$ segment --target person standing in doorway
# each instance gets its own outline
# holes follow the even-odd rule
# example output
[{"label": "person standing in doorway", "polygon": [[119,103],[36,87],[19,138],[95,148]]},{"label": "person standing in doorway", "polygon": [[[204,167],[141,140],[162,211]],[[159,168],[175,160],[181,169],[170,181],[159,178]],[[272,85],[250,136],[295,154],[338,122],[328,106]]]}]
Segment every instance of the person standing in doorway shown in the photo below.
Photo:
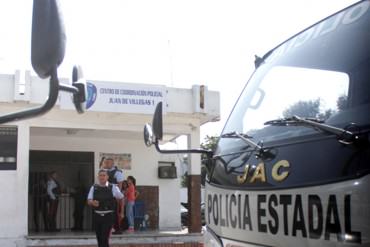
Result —
[{"label": "person standing in doorway", "polygon": [[[121,192],[122,188],[122,183],[124,179],[123,171],[116,166],[115,167],[113,158],[108,157],[101,161],[102,165],[102,168],[108,172],[108,177],[109,175],[108,181],[113,184],[117,185]],[[122,234],[121,225],[121,221],[123,217],[124,200],[118,200],[117,203],[115,215],[114,230],[113,234]]]},{"label": "person standing in doorway", "polygon": [[44,226],[45,230],[48,231],[48,218],[47,197],[47,174],[41,173],[40,172],[36,178],[38,181],[32,186],[33,204],[33,216],[35,227],[35,231],[39,233],[40,229],[39,214],[41,213]]},{"label": "person standing in doorway", "polygon": [[126,215],[128,222],[128,228],[127,232],[131,233],[134,232],[134,213],[133,211],[135,203],[136,197],[136,179],[132,176],[128,176],[127,179],[128,187],[125,191],[126,203]]},{"label": "person standing in doorway", "polygon": [[93,208],[93,216],[98,247],[109,247],[109,236],[114,222],[115,214],[116,200],[122,200],[124,196],[123,195],[117,185],[108,182],[108,172],[102,168],[98,173],[98,183],[93,185],[90,189],[87,199],[88,200],[87,204]]},{"label": "person standing in doorway", "polygon": [[107,170],[109,178],[108,181],[113,184],[116,184],[119,188],[121,191],[122,187],[122,183],[124,180],[124,175],[122,170],[120,169],[115,165],[114,166],[114,162],[113,158],[109,158],[109,156],[107,159],[106,157],[102,163],[102,168],[105,170]]},{"label": "person standing in doorway", "polygon": [[47,184],[47,192],[49,205],[48,206],[48,225],[47,229],[50,231],[57,231],[56,224],[56,219],[58,207],[59,199],[59,197],[61,193],[61,188],[59,183],[57,179],[57,171],[53,171],[49,173],[49,176]]},{"label": "person standing in doorway", "polygon": [[74,210],[73,214],[74,222],[74,227],[70,230],[75,231],[82,231],[83,229],[84,210],[86,203],[85,204],[86,201],[87,189],[82,182],[80,178],[80,171],[78,174],[78,179],[79,183],[78,184],[74,189],[74,190],[71,194],[74,200]]}]

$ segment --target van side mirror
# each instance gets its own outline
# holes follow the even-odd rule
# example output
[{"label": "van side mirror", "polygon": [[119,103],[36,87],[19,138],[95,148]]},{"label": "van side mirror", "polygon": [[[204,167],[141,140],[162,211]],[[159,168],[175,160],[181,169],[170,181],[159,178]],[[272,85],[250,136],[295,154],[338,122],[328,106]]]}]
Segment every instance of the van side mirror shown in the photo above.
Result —
[{"label": "van side mirror", "polygon": [[78,90],[78,92],[73,94],[73,102],[78,113],[84,113],[86,109],[87,99],[87,84],[85,79],[83,75],[82,68],[79,66],[74,66],[72,74],[72,86],[76,87]]},{"label": "van side mirror", "polygon": [[62,62],[64,58],[66,39],[65,30],[61,13],[58,1],[54,0],[34,0],[33,7],[31,49],[31,60],[33,68],[39,77],[44,78],[51,76],[51,74]]},{"label": "van side mirror", "polygon": [[155,112],[153,116],[152,125],[148,124],[149,123],[145,124],[144,129],[144,141],[146,146],[149,147],[153,144],[157,144],[159,140],[162,140],[163,136],[163,126],[162,107],[163,103],[159,102],[155,108]]},{"label": "van side mirror", "polygon": [[154,141],[162,140],[163,136],[163,116],[162,118],[163,109],[162,111],[163,103],[161,102],[159,102],[156,107],[155,110],[152,123],[153,127],[153,133],[156,140]]},{"label": "van side mirror", "polygon": [[73,94],[73,100],[77,112],[84,113],[87,95],[86,81],[83,79],[81,67],[75,67],[73,73],[73,81],[72,85],[59,83],[57,72],[57,68],[63,61],[65,53],[66,38],[63,20],[58,0],[34,0],[33,3],[32,29],[31,42],[31,58],[32,66],[37,74],[41,78],[49,78],[49,90],[48,97],[43,105],[14,112],[0,115],[0,124],[12,121],[34,117],[48,112],[55,104],[58,98],[59,90],[66,91]]},{"label": "van side mirror", "polygon": [[145,123],[144,130],[144,142],[147,147],[150,147],[154,142],[153,132],[152,129],[151,125],[147,123],[146,125]]},{"label": "van side mirror", "polygon": [[190,153],[206,154],[208,158],[212,158],[213,152],[210,150],[200,149],[196,149],[174,150],[164,150],[159,147],[159,140],[163,140],[163,115],[162,117],[163,109],[162,111],[163,103],[161,102],[160,101],[157,105],[153,116],[152,125],[148,124],[147,123],[144,127],[144,139],[145,145],[149,147],[153,144],[155,145],[157,151],[161,153],[167,154]]}]

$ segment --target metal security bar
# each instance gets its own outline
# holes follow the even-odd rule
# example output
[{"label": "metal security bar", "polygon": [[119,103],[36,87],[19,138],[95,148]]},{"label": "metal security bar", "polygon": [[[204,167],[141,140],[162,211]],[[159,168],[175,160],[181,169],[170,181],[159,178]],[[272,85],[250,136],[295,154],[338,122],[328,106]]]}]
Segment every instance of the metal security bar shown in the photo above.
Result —
[{"label": "metal security bar", "polygon": [[30,172],[29,183],[29,219],[28,224],[30,233],[35,232],[57,232],[61,231],[66,232],[74,230],[79,231],[92,231],[92,213],[90,208],[85,206],[86,200],[86,195],[77,191],[66,191],[59,196],[57,206],[57,212],[55,220],[56,222],[56,230],[51,227],[52,220],[49,213],[50,211],[51,203],[47,195],[47,173],[43,172]]}]

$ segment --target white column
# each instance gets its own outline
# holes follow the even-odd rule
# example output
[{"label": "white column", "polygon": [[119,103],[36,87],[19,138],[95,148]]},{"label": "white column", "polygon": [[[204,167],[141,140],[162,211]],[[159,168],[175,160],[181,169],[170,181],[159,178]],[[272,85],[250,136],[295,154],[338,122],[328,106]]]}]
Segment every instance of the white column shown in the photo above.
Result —
[{"label": "white column", "polygon": [[0,246],[7,246],[12,247],[21,246],[25,246],[26,237],[28,233],[28,188],[29,166],[29,145],[30,135],[29,126],[25,121],[17,124],[11,123],[8,126],[17,125],[18,129],[17,138],[17,159],[16,157],[17,166],[16,170],[0,170],[0,191],[2,200],[0,204],[1,219],[0,224]]},{"label": "white column", "polygon": [[17,212],[18,220],[14,221],[19,223],[19,236],[26,236],[28,233],[28,205],[29,167],[30,138],[30,129],[29,124],[25,121],[18,123],[18,134],[17,157],[17,168],[16,179],[17,183],[15,196],[17,196],[17,205],[14,207]]}]

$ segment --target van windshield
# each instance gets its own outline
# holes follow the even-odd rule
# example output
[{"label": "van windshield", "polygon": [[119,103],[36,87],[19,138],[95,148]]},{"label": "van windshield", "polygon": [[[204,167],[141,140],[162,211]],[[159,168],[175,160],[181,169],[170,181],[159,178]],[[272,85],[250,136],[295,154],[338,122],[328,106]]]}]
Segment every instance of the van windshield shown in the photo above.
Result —
[{"label": "van windshield", "polygon": [[[256,143],[267,143],[322,134],[306,126],[283,126],[269,125],[264,124],[270,120],[289,118],[293,116],[314,119],[323,123],[345,129],[354,128],[361,130],[370,127],[370,73],[370,34],[369,30],[370,22],[370,1],[364,1],[330,17],[295,36],[273,50],[256,71],[246,86],[232,112],[223,131],[223,134],[233,132],[247,134]],[[229,151],[241,144],[239,139],[221,138],[219,145],[219,149],[226,146]],[[224,152],[227,150],[219,150],[218,152]]]}]

